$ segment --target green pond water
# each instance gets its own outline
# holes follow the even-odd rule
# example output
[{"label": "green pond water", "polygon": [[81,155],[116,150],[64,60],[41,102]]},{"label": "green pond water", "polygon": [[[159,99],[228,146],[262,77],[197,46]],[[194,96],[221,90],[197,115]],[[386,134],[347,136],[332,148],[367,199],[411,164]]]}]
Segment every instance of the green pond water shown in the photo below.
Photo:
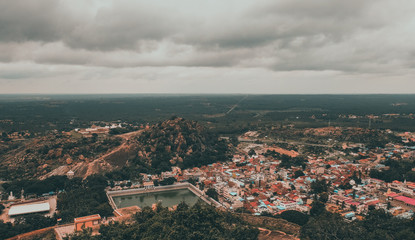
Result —
[{"label": "green pond water", "polygon": [[114,196],[113,198],[114,202],[118,208],[122,208],[132,206],[137,206],[141,208],[148,206],[151,207],[155,203],[161,202],[163,207],[170,207],[178,204],[182,202],[186,202],[189,206],[193,206],[200,198],[198,197],[188,189],[180,189],[178,190],[169,190],[161,192],[149,193],[142,193],[129,195],[119,196]]}]

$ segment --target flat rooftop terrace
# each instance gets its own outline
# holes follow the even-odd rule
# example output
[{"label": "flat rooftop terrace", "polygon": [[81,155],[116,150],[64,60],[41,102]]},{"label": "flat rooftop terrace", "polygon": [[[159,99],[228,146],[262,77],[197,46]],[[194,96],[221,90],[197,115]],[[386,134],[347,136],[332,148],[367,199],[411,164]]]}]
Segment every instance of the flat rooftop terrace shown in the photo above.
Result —
[{"label": "flat rooftop terrace", "polygon": [[50,205],[48,201],[42,201],[40,202],[36,202],[19,204],[11,206],[11,207],[8,213],[9,216],[13,216],[26,214],[44,212],[48,212],[50,209]]}]

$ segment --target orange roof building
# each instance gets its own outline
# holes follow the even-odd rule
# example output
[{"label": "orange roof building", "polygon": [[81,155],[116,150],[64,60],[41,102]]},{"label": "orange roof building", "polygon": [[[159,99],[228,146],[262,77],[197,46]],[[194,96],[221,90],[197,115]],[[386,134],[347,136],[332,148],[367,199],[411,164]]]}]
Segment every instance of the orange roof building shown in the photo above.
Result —
[{"label": "orange roof building", "polygon": [[95,214],[95,215],[86,216],[77,218],[74,219],[75,229],[75,231],[81,231],[85,228],[92,228],[95,226],[99,225],[101,222],[101,217],[99,214]]},{"label": "orange roof building", "polygon": [[293,150],[287,150],[282,148],[276,147],[272,147],[264,149],[267,151],[269,150],[270,151],[274,151],[278,153],[286,155],[292,157],[296,157],[300,154],[299,153]]}]

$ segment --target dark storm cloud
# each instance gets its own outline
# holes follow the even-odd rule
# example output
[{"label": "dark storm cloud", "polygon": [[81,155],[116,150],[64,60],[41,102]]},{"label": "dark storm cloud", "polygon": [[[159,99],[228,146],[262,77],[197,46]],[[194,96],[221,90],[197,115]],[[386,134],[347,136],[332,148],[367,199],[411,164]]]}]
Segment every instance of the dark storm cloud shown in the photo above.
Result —
[{"label": "dark storm cloud", "polygon": [[66,16],[66,12],[59,8],[59,2],[53,0],[31,1],[15,0],[11,1],[3,0],[0,3],[0,41],[9,42],[40,41],[47,41],[45,42],[60,40],[64,32],[70,29],[70,19]]},{"label": "dark storm cloud", "polygon": [[[401,75],[408,79],[413,73],[414,64],[415,20],[415,2],[410,0],[315,0],[311,1],[297,0],[275,0],[253,1],[244,0],[210,1],[183,0],[177,1],[152,1],[102,0],[68,1],[48,0],[14,1],[0,0],[0,61],[2,70],[8,72],[0,77],[6,79],[22,79],[33,73],[23,68],[29,66],[39,73],[42,68],[30,65],[34,64],[51,69],[47,76],[69,76],[66,70],[73,67],[80,71],[99,71],[98,77],[109,73],[132,69],[149,68],[148,73],[136,76],[155,76],[151,71],[160,71],[165,68],[174,68],[178,76],[183,69],[207,77],[205,69],[226,76],[223,69],[246,72],[251,77],[262,68],[264,78],[275,78],[274,73],[287,72],[295,76],[302,70],[314,80],[320,71],[325,78],[328,71],[338,77],[334,72],[352,76],[371,74],[394,76]],[[89,73],[78,77],[82,79],[95,74]],[[32,74],[40,78],[47,78],[41,74]]]}]

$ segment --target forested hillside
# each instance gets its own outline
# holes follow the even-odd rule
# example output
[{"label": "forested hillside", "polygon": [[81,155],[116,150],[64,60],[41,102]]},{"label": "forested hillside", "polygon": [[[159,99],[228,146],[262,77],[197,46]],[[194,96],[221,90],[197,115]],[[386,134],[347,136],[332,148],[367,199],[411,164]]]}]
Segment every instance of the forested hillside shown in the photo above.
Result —
[{"label": "forested hillside", "polygon": [[162,122],[155,125],[146,131],[137,138],[140,146],[138,152],[138,156],[149,163],[151,167],[160,171],[169,170],[171,166],[189,167],[200,166],[220,161],[228,160],[226,143],[218,140],[218,136],[210,133],[203,127],[194,121],[189,121],[182,118],[173,118],[173,119]]},{"label": "forested hillside", "polygon": [[151,173],[157,173],[170,170],[171,166],[188,167],[199,166],[221,161],[229,160],[228,146],[226,142],[219,140],[218,135],[211,132],[197,122],[175,117],[151,126],[144,130],[112,136],[108,135],[83,137],[76,133],[53,133],[24,140],[20,142],[9,142],[1,145],[0,154],[0,178],[7,180],[45,178],[55,175],[64,175],[70,170],[74,171],[76,177],[84,177],[95,174],[101,174],[105,172],[113,172],[111,176],[117,179],[128,179],[136,177],[140,172]]},{"label": "forested hillside", "polygon": [[120,145],[122,141],[120,138],[112,136],[101,137],[95,136],[90,138],[76,137],[72,135],[64,135],[60,133],[51,133],[44,136],[40,136],[32,139],[28,139],[22,142],[10,143],[4,145],[0,152],[0,178],[11,180],[13,179],[36,178],[48,173],[54,169],[63,165],[70,167],[78,163],[83,163],[88,164],[101,155],[114,148]]}]

